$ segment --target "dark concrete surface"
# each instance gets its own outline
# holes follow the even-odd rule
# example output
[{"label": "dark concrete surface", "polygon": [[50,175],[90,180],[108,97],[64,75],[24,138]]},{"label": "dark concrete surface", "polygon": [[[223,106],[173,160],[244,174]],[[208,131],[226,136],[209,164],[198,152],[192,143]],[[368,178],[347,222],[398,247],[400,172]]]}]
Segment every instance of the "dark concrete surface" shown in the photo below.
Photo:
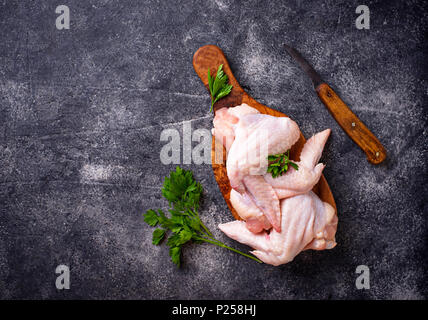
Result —
[{"label": "dark concrete surface", "polygon": [[[15,1],[1,0],[0,10],[0,299],[63,299],[82,298],[139,299],[423,299],[427,297],[427,223],[427,97],[426,60],[427,4],[423,1],[315,1],[92,1]],[[158,140],[164,128],[182,128],[183,122],[190,121],[194,129],[212,127],[208,95],[192,67],[192,54],[204,44],[216,44],[223,49],[238,80],[250,94],[262,103],[286,113],[296,120],[307,137],[325,128],[333,131],[321,160],[328,165],[324,172],[335,196],[339,217],[336,249],[322,252],[306,251],[289,264],[279,267],[261,265],[223,249],[208,245],[190,245],[184,249],[183,268],[177,269],[170,261],[166,246],[156,247],[151,244],[152,229],[143,222],[142,215],[147,209],[168,207],[160,193],[163,178],[174,167],[161,164],[159,156],[163,144]],[[310,81],[280,47],[285,41],[299,49],[383,143],[388,151],[388,161],[378,166],[369,164],[361,150],[347,137],[317,98]],[[188,165],[205,187],[201,217],[221,240],[243,250],[249,249],[225,237],[215,226],[232,218],[215,182],[210,165]],[[58,291],[55,287],[55,267],[60,264],[69,265],[71,272],[71,290]],[[55,9],[58,4],[68,5],[71,11],[71,30],[57,30]],[[355,8],[360,4],[367,4],[371,11],[371,30],[357,30]],[[369,265],[371,277],[370,290],[356,290],[357,265]]]}]

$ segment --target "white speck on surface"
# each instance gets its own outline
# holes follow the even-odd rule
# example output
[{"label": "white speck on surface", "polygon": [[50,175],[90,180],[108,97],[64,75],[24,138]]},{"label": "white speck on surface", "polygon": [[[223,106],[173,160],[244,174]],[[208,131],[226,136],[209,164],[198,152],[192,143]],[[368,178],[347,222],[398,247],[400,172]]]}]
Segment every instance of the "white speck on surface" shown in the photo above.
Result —
[{"label": "white speck on surface", "polygon": [[98,181],[103,181],[107,180],[112,176],[113,168],[112,166],[108,165],[107,166],[103,165],[89,164],[85,164],[81,170],[80,173],[81,178],[81,182]]},{"label": "white speck on surface", "polygon": [[219,0],[215,0],[215,2],[219,9],[223,11],[229,8],[229,4],[228,4],[223,1]]}]

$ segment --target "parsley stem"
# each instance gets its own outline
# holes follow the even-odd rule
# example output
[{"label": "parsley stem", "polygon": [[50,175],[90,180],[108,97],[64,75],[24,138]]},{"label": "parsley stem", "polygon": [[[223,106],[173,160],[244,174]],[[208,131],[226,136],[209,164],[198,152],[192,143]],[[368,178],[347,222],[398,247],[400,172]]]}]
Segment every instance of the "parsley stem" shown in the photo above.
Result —
[{"label": "parsley stem", "polygon": [[198,241],[199,240],[209,243],[225,248],[242,255],[260,263],[262,263],[262,261],[255,257],[228,246],[216,239],[212,240],[201,237],[198,237]]},{"label": "parsley stem", "polygon": [[214,239],[213,235],[212,234],[207,227],[203,224],[201,220],[200,219],[200,223],[201,225],[204,229],[208,235],[209,237]]},{"label": "parsley stem", "polygon": [[192,212],[194,211],[190,210],[189,211],[191,214],[192,215],[196,218],[197,218],[200,224],[206,232],[207,233],[209,237],[214,239],[214,238],[211,232],[210,231],[204,224],[201,220],[199,215],[198,211]]},{"label": "parsley stem", "polygon": [[207,233],[210,231],[207,229],[204,229],[208,231],[203,232],[205,231],[201,230],[199,231],[205,236],[211,239],[215,240],[214,236],[210,233]]},{"label": "parsley stem", "polygon": [[202,236],[213,240],[216,240],[212,234],[211,235],[204,231],[205,230],[201,230],[199,231]]}]

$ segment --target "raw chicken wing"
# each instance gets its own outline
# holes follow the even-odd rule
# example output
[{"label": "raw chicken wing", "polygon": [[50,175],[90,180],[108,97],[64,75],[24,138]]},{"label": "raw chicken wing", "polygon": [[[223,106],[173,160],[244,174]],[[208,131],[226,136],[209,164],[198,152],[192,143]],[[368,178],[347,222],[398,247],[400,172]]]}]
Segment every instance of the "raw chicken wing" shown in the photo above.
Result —
[{"label": "raw chicken wing", "polygon": [[272,176],[270,172],[264,175],[265,179],[275,190],[279,199],[282,199],[305,193],[311,190],[319,180],[325,166],[322,163],[318,164],[320,158],[325,144],[331,131],[330,129],[326,129],[307,140],[301,152],[300,161],[295,163],[299,166],[297,171],[291,166],[284,175],[274,178]]},{"label": "raw chicken wing", "polygon": [[244,104],[231,108],[222,108],[217,110],[213,121],[214,127],[212,130],[213,135],[215,136],[217,140],[221,142],[228,152],[235,138],[234,127],[238,122],[240,117],[246,114],[256,114],[260,112],[256,109],[251,107],[246,104]]},{"label": "raw chicken wing", "polygon": [[313,249],[317,250],[330,249],[336,245],[335,236],[338,220],[333,207],[327,203],[323,202],[311,191],[310,192],[292,197],[287,199],[281,200],[281,232],[277,232],[274,228],[271,232],[252,233],[245,225],[244,221],[235,221],[219,225],[219,228],[227,235],[233,239],[250,246],[255,249],[252,253],[264,262],[275,266],[292,261],[297,254],[306,249]]},{"label": "raw chicken wing", "polygon": [[257,206],[252,199],[252,197],[246,192],[242,194],[239,193],[232,188],[230,195],[230,200],[233,207],[239,215],[245,222],[247,229],[254,233],[259,233],[264,229],[268,230],[272,227],[269,221],[268,221],[263,213]]},{"label": "raw chicken wing", "polygon": [[229,151],[226,165],[228,177],[230,181],[231,187],[241,193],[245,192],[245,187],[243,181],[243,177],[251,175],[262,175],[266,173],[268,164],[267,159],[267,155],[282,153],[288,150],[300,138],[300,131],[296,123],[289,118],[283,117],[278,117],[262,114],[247,114],[240,117],[239,121],[235,128],[235,139]]}]

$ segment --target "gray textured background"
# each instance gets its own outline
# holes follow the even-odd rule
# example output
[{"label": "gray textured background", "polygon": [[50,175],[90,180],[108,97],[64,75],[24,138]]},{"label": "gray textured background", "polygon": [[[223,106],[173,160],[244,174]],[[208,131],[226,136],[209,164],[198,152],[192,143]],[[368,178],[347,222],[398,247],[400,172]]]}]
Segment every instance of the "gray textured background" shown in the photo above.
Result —
[{"label": "gray textured background", "polygon": [[[364,298],[387,299],[402,298],[424,299],[427,293],[426,277],[427,113],[426,48],[423,35],[427,32],[427,5],[422,1],[364,1],[371,8],[371,30],[355,29],[356,9],[360,1],[153,1],[2,1],[0,6],[0,298],[50,298],[225,299]],[[156,247],[151,244],[151,229],[143,222],[142,213],[148,209],[168,206],[159,193],[163,178],[175,166],[163,166],[159,159],[161,131],[166,128],[181,129],[184,121],[191,121],[193,129],[212,127],[208,95],[192,67],[192,54],[204,44],[217,44],[223,49],[239,82],[255,99],[296,119],[306,137],[326,128],[333,130],[322,159],[327,165],[324,172],[334,193],[339,213],[338,244],[334,250],[321,252],[309,251],[299,255],[292,263],[279,267],[258,264],[223,249],[208,245],[190,245],[184,250],[183,268],[178,269],[171,263],[165,246]],[[383,143],[388,151],[388,161],[378,166],[369,164],[361,150],[346,136],[317,98],[310,81],[280,48],[284,41],[300,50]],[[219,238],[243,250],[248,248],[233,242],[220,233],[215,225],[232,219],[208,165],[184,166],[191,168],[205,188],[202,217]],[[71,267],[71,290],[55,290],[55,267],[62,263]],[[355,288],[355,267],[361,264],[369,265],[371,272],[371,290],[360,291]],[[71,30],[55,29],[55,7],[60,4],[69,5],[71,12]]]}]

